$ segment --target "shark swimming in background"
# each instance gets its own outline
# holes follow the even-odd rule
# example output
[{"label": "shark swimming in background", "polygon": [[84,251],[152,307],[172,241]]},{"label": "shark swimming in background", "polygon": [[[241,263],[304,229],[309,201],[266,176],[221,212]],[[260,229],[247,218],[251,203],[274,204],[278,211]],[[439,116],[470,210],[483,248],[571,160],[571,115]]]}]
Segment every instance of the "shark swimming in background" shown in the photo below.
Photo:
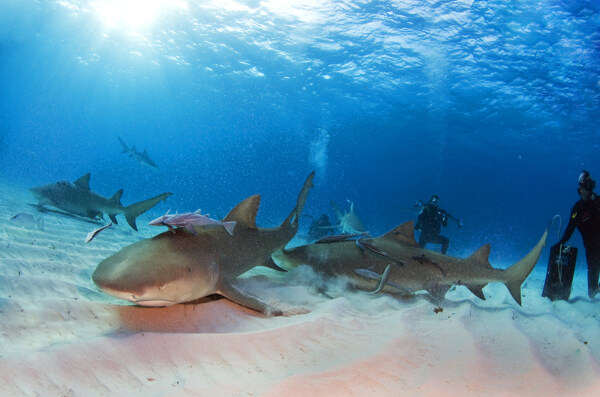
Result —
[{"label": "shark swimming in background", "polygon": [[273,258],[277,265],[288,270],[304,264],[327,276],[347,278],[353,286],[363,290],[388,292],[394,294],[407,294],[423,290],[428,292],[438,301],[443,299],[447,291],[454,285],[464,285],[479,298],[485,299],[482,288],[490,282],[503,282],[517,303],[521,305],[521,285],[535,267],[547,237],[547,229],[530,253],[518,262],[505,270],[492,268],[489,262],[490,244],[484,245],[467,258],[463,259],[453,257],[420,248],[415,240],[413,222],[409,221],[376,238],[367,238],[361,234],[348,236],[359,238],[355,240],[348,240],[345,235],[336,241],[331,235],[325,242],[295,247],[274,253]]},{"label": "shark swimming in background", "polygon": [[271,258],[272,253],[285,247],[298,231],[298,222],[314,178],[313,171],[305,181],[294,208],[280,226],[272,228],[260,228],[255,225],[260,202],[260,195],[254,195],[240,202],[221,222],[236,222],[235,231],[232,236],[224,227],[196,226],[193,234],[184,226],[171,231],[166,231],[152,238],[140,241],[125,247],[118,252],[99,263],[92,276],[94,282],[104,293],[144,306],[167,306],[196,300],[212,294],[219,294],[236,303],[257,311],[274,315],[282,313],[236,286],[236,278],[255,266],[266,266],[276,270],[282,270],[274,264]]},{"label": "shark swimming in background", "polygon": [[145,148],[143,152],[136,151],[135,146],[129,147],[127,145],[119,136],[118,139],[123,149],[122,153],[128,154],[130,158],[131,157],[143,165],[153,169],[159,169],[158,165],[150,158]]},{"label": "shark swimming in background", "polygon": [[342,230],[342,233],[348,233],[352,234],[357,233],[361,233],[366,231],[365,227],[354,211],[354,204],[352,201],[348,200],[350,204],[350,210],[347,212],[342,212],[335,202],[331,200],[331,205],[335,212],[338,219],[338,224],[331,227],[332,228],[338,228]]},{"label": "shark swimming in background", "polygon": [[137,231],[136,218],[170,196],[172,193],[163,193],[157,196],[125,207],[120,202],[123,193],[123,189],[118,190],[111,198],[106,198],[90,190],[89,184],[90,173],[84,175],[72,183],[66,181],[62,181],[29,189],[38,201],[37,205],[39,210],[43,210],[44,206],[52,206],[62,210],[68,213],[90,218],[95,219],[102,218],[105,213],[107,214],[113,223],[117,224],[116,215],[123,214],[131,227]]}]

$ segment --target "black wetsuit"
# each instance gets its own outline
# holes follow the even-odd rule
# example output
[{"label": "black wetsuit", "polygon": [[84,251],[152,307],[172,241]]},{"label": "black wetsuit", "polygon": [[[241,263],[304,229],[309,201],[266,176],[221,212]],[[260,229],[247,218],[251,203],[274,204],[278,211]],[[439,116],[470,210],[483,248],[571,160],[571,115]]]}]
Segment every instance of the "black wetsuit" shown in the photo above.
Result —
[{"label": "black wetsuit", "polygon": [[425,204],[423,207],[419,215],[415,229],[420,230],[421,232],[418,243],[421,248],[424,248],[427,243],[442,244],[441,252],[445,254],[448,248],[449,242],[448,238],[440,235],[441,228],[442,224],[446,228],[448,216],[445,211],[431,204]]},{"label": "black wetsuit", "polygon": [[600,261],[600,198],[594,195],[594,199],[586,201],[579,200],[573,207],[571,211],[571,217],[563,235],[558,244],[564,244],[571,238],[576,226],[582,237],[586,253],[588,272],[588,294],[591,299],[596,295],[599,289]]}]

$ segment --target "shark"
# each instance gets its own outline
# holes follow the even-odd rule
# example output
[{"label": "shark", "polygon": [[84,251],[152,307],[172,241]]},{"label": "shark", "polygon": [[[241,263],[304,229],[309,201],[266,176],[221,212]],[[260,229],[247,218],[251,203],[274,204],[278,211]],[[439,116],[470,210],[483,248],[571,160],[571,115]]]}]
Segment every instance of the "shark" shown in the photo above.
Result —
[{"label": "shark", "polygon": [[229,212],[221,222],[237,222],[232,236],[223,227],[195,226],[194,234],[186,227],[179,227],[125,247],[99,263],[92,275],[93,282],[106,294],[143,306],[159,307],[194,301],[213,294],[218,294],[240,305],[266,314],[277,315],[283,313],[242,290],[236,281],[239,276],[255,266],[262,266],[281,271],[271,258],[272,253],[285,247],[298,231],[298,222],[314,178],[314,170],[306,179],[297,199],[296,205],[289,215],[278,227],[262,228],[256,226],[256,217],[260,203],[261,195],[254,195],[242,201]]},{"label": "shark", "polygon": [[132,158],[139,162],[141,164],[152,169],[159,169],[158,165],[150,158],[145,148],[143,152],[136,151],[135,146],[129,147],[127,145],[122,139],[121,137],[117,137],[123,149],[122,153],[128,154]]},{"label": "shark", "polygon": [[117,224],[116,215],[123,214],[128,224],[137,232],[136,218],[166,199],[172,193],[166,192],[154,197],[125,207],[121,203],[123,189],[118,190],[111,198],[106,198],[92,191],[89,186],[90,172],[72,182],[62,181],[29,189],[33,195],[38,200],[37,207],[42,212],[45,206],[55,207],[68,213],[93,219],[103,218],[103,214],[107,214],[113,223]]},{"label": "shark", "polygon": [[[521,285],[535,267],[545,243],[548,231],[544,232],[541,238],[530,252],[519,261],[506,269],[493,268],[489,262],[490,244],[484,245],[467,258],[462,259],[423,249],[419,247],[414,237],[414,228],[413,221],[409,221],[376,238],[368,238],[363,234],[343,236],[338,240],[330,238],[325,242],[299,246],[274,253],[273,258],[277,265],[287,270],[303,265],[311,266],[315,271],[327,276],[347,278],[356,289],[395,294],[409,294],[419,291],[426,291],[438,302],[444,298],[447,291],[454,285],[464,285],[477,297],[486,300],[482,290],[488,283],[499,282],[504,284],[516,302],[521,306]],[[355,241],[345,237],[359,237]]]},{"label": "shark", "polygon": [[331,201],[331,204],[338,219],[338,224],[331,227],[332,228],[337,228],[341,229],[343,233],[361,233],[366,231],[365,227],[354,211],[354,204],[352,201],[348,200],[350,204],[350,210],[347,212],[342,212],[341,210],[334,201]]}]

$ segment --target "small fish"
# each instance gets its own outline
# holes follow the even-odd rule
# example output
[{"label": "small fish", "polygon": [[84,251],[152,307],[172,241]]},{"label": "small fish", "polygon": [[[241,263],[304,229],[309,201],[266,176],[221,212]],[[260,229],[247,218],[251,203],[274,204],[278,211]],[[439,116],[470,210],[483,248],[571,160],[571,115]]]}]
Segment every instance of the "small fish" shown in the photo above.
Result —
[{"label": "small fish", "polygon": [[365,237],[370,237],[370,234],[367,232],[360,233],[344,233],[336,235],[326,236],[321,238],[314,242],[316,244],[325,244],[338,242],[350,240],[356,237],[360,238]]},{"label": "small fish", "polygon": [[232,236],[235,227],[237,223],[236,221],[230,221],[222,222],[211,218],[207,215],[202,215],[199,209],[193,213],[189,212],[180,214],[169,215],[168,212],[164,215],[149,222],[149,225],[156,226],[167,226],[170,230],[174,231],[174,227],[185,227],[191,234],[198,235],[194,227],[201,226],[218,225],[223,226],[226,231]]},{"label": "small fish", "polygon": [[37,229],[43,231],[44,229],[44,217],[36,218],[30,213],[20,212],[22,213],[18,213],[10,218],[10,222],[16,226],[29,229]]},{"label": "small fish", "polygon": [[370,243],[366,241],[362,241],[364,237],[361,237],[356,240],[356,244],[361,250],[365,250],[366,249],[376,254],[391,260],[395,262],[400,265],[404,265],[403,261],[396,258],[379,249]]},{"label": "small fish", "polygon": [[88,233],[85,239],[85,242],[88,243],[93,239],[94,239],[96,235],[100,233],[102,231],[112,226],[112,220],[110,223],[102,227],[96,229]]}]

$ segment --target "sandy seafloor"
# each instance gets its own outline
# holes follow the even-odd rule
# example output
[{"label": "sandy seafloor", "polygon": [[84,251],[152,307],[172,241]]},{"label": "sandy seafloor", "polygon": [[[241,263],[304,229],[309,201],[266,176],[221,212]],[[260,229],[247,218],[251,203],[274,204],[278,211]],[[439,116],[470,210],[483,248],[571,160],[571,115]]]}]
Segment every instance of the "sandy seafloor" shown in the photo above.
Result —
[{"label": "sandy seafloor", "polygon": [[[523,308],[516,305],[503,285],[495,284],[485,287],[486,302],[478,299],[462,286],[449,291],[441,313],[433,312],[436,306],[422,296],[399,300],[385,295],[370,297],[345,290],[341,283],[324,284],[306,268],[286,274],[281,282],[247,281],[249,288],[270,303],[299,314],[269,318],[223,299],[163,308],[138,308],[100,293],[91,280],[91,274],[100,261],[126,245],[164,231],[147,225],[149,217],[138,218],[139,234],[130,229],[120,214],[118,226],[103,232],[87,245],[84,236],[99,225],[51,213],[41,214],[27,204],[34,202],[27,190],[1,184],[0,211],[0,395],[85,396],[103,395],[290,396],[324,395],[329,396],[445,396],[462,395],[509,396],[600,395],[600,299],[589,300],[586,295],[585,269],[578,270],[570,302],[552,302],[540,296],[546,269],[547,247],[534,272],[523,285]],[[43,218],[43,231],[35,225],[16,225],[8,219],[21,211]],[[319,291],[324,286],[331,299]],[[533,248],[539,236],[530,241]]]}]

